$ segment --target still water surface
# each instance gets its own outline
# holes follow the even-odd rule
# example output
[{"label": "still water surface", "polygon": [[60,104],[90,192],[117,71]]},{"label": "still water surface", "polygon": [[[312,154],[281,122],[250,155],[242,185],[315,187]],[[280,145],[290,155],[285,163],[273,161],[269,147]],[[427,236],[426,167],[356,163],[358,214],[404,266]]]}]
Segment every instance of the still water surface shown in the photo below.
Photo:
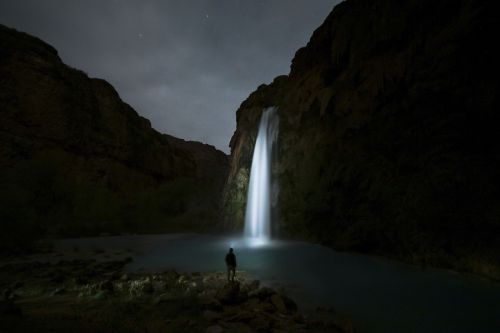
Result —
[{"label": "still water surface", "polygon": [[130,250],[135,260],[126,267],[130,271],[144,271],[159,272],[169,269],[188,272],[225,270],[224,256],[230,246],[234,247],[238,262],[238,268],[265,284],[284,287],[288,294],[298,301],[300,308],[307,312],[318,306],[333,306],[337,312],[350,318],[360,333],[434,332],[467,333],[500,332],[500,284],[477,276],[434,269],[425,269],[382,258],[356,254],[340,253],[322,246],[301,242],[277,241],[267,246],[255,247],[248,246],[236,239],[208,235],[177,234],[173,235],[154,235],[124,236],[63,240],[57,246],[65,249],[77,246],[81,249],[104,248],[108,250]]}]

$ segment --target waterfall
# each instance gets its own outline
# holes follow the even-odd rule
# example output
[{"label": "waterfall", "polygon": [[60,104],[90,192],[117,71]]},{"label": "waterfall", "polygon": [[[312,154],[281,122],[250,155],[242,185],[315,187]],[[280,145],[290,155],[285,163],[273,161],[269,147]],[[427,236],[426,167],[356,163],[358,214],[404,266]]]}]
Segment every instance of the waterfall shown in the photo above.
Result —
[{"label": "waterfall", "polygon": [[271,233],[271,202],[273,199],[272,190],[271,167],[273,156],[273,150],[276,144],[278,133],[279,118],[275,107],[271,107],[263,110],[259,126],[257,138],[255,144],[252,161],[245,219],[245,237],[257,242],[264,242],[270,239]]}]

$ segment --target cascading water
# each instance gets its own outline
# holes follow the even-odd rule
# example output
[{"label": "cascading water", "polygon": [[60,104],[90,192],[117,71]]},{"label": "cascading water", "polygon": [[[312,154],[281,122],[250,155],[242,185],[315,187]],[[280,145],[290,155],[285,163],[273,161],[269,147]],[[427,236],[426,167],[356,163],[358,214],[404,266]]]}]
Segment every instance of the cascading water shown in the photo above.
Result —
[{"label": "cascading water", "polygon": [[245,219],[245,236],[255,244],[264,243],[270,239],[271,235],[271,205],[273,198],[272,190],[277,186],[272,186],[271,167],[273,156],[273,150],[276,144],[278,133],[279,120],[276,107],[264,109],[262,113],[252,161]]}]

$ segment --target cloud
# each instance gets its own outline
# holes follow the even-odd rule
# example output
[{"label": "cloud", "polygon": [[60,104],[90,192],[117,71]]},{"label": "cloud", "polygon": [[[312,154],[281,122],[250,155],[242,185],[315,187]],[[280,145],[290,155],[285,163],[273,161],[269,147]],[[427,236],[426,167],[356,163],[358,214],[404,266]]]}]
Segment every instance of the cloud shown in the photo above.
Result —
[{"label": "cloud", "polygon": [[314,29],[320,25],[338,1],[317,0],[313,1],[303,0],[172,0],[168,1],[98,0],[79,1],[75,0],[3,0],[0,4],[0,22],[39,37],[55,47],[66,64],[86,71],[91,76],[106,79],[116,88],[123,100],[135,108],[138,113],[151,120],[153,127],[162,132],[186,139],[205,142],[227,152],[230,138],[236,127],[235,112],[243,100],[261,83],[270,83],[275,76],[288,73],[290,62],[296,50],[306,44]]}]

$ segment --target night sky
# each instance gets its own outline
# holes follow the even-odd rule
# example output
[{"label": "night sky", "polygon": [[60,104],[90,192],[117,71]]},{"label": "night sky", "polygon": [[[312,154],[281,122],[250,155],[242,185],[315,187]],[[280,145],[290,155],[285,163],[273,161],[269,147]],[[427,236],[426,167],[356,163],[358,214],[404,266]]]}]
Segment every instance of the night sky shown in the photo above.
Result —
[{"label": "night sky", "polygon": [[123,100],[133,106],[138,113],[150,119],[155,129],[181,138],[212,144],[227,153],[230,138],[236,127],[235,112],[239,105],[259,84],[271,82],[274,77],[288,73],[291,60],[296,50],[306,44],[312,33],[323,21],[338,1],[326,0],[182,0],[154,1],[98,0],[85,1],[67,0],[1,0],[0,5],[0,23],[39,37],[55,47],[66,64],[85,71],[89,76],[105,79],[115,87]]}]

